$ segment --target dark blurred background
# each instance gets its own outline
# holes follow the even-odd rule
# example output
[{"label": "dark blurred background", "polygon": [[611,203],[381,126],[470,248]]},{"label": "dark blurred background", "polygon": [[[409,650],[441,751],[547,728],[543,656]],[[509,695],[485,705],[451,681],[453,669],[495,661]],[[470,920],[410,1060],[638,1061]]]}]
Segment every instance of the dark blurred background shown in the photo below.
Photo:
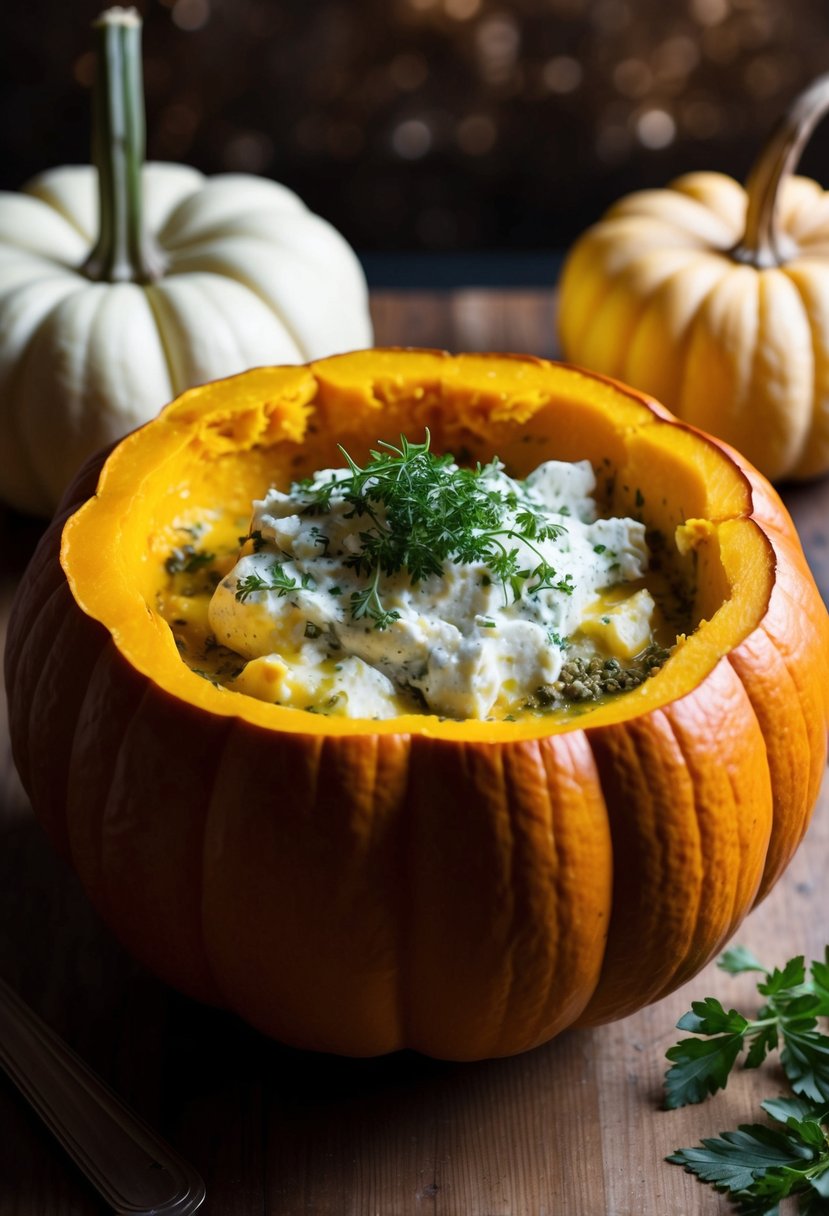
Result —
[{"label": "dark blurred background", "polygon": [[[769,126],[796,91],[829,66],[829,3],[825,0],[142,0],[149,156],[156,159],[186,161],[209,173],[240,170],[275,177],[299,191],[311,207],[337,225],[382,279],[385,254],[508,250],[516,267],[532,265],[531,251],[563,248],[617,196],[636,187],[663,184],[679,172],[698,167],[720,168],[743,178]],[[42,167],[87,159],[92,56],[89,23],[102,6],[95,0],[4,0],[2,11],[2,81],[0,99],[0,186],[13,189]],[[820,178],[829,153],[829,122],[806,153],[802,168]]]}]

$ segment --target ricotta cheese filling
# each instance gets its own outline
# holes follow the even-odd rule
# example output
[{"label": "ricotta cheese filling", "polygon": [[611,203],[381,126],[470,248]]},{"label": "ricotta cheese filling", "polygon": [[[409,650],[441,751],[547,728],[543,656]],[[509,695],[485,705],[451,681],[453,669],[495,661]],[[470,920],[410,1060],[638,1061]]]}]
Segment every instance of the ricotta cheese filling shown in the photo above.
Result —
[{"label": "ricotta cheese filling", "polygon": [[597,518],[594,473],[589,462],[544,462],[522,482],[509,477],[498,460],[478,470],[459,469],[450,457],[433,457],[426,444],[387,448],[366,465],[322,470],[284,492],[272,489],[254,505],[248,549],[216,588],[209,607],[209,623],[217,642],[249,660],[229,687],[279,704],[354,717],[387,718],[413,708],[456,718],[484,718],[554,688],[572,654],[635,658],[651,643],[654,601],[648,589],[625,586],[642,579],[649,567],[644,524],[629,518]]}]

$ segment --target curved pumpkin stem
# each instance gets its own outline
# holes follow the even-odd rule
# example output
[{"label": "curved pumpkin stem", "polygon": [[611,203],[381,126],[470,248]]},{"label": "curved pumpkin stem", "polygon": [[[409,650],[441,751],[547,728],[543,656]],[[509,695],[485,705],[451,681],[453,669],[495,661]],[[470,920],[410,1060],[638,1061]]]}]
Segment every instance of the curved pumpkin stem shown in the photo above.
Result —
[{"label": "curved pumpkin stem", "polygon": [[99,229],[97,241],[81,270],[90,279],[109,282],[153,282],[164,273],[162,252],[144,229],[141,173],[144,159],[145,139],[144,104],[141,58],[141,20],[136,10],[117,7],[104,11],[94,24],[96,31],[96,75],[93,96],[93,161],[98,171]]},{"label": "curved pumpkin stem", "polygon": [[741,240],[730,254],[735,260],[761,268],[781,265],[795,253],[777,227],[777,203],[782,183],[795,169],[805,146],[817,124],[829,110],[829,72],[819,77],[793,101],[762,150],[749,175],[746,187],[748,202],[745,231]]}]

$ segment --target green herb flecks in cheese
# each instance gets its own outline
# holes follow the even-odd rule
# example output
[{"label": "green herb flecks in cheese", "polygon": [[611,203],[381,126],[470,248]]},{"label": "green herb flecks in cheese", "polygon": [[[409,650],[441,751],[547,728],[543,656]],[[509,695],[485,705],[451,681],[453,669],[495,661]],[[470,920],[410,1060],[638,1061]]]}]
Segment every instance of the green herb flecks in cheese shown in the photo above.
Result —
[{"label": "green herb flecks in cheese", "polygon": [[523,482],[508,477],[499,461],[472,469],[459,468],[450,456],[435,455],[423,444],[382,445],[362,468],[344,452],[347,468],[324,470],[282,492],[273,489],[255,506],[251,532],[257,542],[216,590],[210,608],[210,625],[221,642],[251,660],[239,689],[280,703],[354,716],[395,716],[403,694],[433,712],[460,718],[485,718],[496,704],[513,704],[558,681],[568,641],[584,625],[590,637],[604,637],[607,652],[628,659],[649,645],[653,599],[643,589],[596,616],[596,597],[605,589],[642,578],[648,563],[644,526],[633,519],[596,519],[595,480],[590,463],[545,462]]}]

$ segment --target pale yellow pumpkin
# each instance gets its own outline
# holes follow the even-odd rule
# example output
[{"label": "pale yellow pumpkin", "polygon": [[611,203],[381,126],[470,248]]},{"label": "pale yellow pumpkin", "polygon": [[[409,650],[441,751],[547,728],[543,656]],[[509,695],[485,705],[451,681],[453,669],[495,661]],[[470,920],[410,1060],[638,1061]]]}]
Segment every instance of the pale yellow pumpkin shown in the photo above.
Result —
[{"label": "pale yellow pumpkin", "polygon": [[640,191],[621,200],[576,242],[565,263],[560,294],[560,340],[566,359],[633,384],[664,402],[681,418],[732,443],[771,479],[812,477],[829,470],[829,195],[814,180],[790,175],[810,133],[829,106],[829,76],[823,76],[797,98],[761,154],[745,188],[723,173],[697,172],[676,179],[667,189]]}]

